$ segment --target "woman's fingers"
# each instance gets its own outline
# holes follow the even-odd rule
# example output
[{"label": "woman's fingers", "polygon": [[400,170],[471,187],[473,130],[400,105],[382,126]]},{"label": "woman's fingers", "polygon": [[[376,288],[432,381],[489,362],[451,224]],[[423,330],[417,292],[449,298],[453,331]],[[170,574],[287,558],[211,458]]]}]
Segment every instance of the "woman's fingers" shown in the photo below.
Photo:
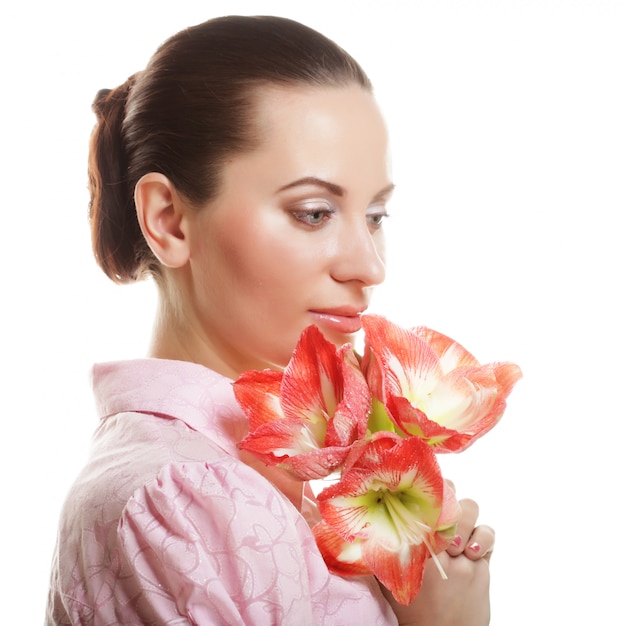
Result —
[{"label": "woman's fingers", "polygon": [[450,556],[456,556],[463,554],[473,561],[482,558],[489,560],[494,547],[495,534],[494,529],[486,525],[476,526],[479,513],[479,507],[475,501],[469,498],[460,500],[462,512],[455,536],[447,551]]},{"label": "woman's fingers", "polygon": [[492,527],[485,525],[475,527],[467,543],[464,553],[467,557],[473,560],[477,560],[483,558],[489,561],[494,548],[495,536],[495,532]]}]

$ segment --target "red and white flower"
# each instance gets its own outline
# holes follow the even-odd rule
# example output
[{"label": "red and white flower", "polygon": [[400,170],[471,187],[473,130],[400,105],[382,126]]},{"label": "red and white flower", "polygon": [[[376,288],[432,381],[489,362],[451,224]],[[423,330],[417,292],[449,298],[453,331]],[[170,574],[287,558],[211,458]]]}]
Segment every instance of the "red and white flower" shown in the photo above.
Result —
[{"label": "red and white flower", "polygon": [[365,336],[365,351],[362,366],[374,397],[376,410],[385,411],[403,435],[421,437],[438,452],[460,452],[488,431],[499,421],[506,407],[506,400],[514,385],[521,377],[520,367],[512,363],[505,362],[482,365],[460,344],[442,334],[425,327],[418,327],[409,330],[399,327],[380,316],[366,315],[362,319]]},{"label": "red and white flower", "polygon": [[522,372],[514,363],[481,364],[458,343],[437,332],[421,326],[407,331],[379,316],[366,315],[361,317],[366,340],[363,357],[359,359],[349,344],[337,348],[314,326],[305,329],[284,372],[270,370],[245,372],[233,383],[235,396],[250,420],[250,431],[239,445],[266,463],[281,468],[300,480],[315,480],[339,472],[339,480],[319,493],[317,498],[322,519],[312,530],[328,569],[342,576],[375,575],[402,605],[410,603],[419,592],[425,565],[431,557],[444,576],[437,556],[452,541],[461,511],[453,490],[442,477],[436,458],[436,452],[461,452],[490,429],[502,418],[508,396]]},{"label": "red and white flower", "polygon": [[377,433],[366,445],[371,449],[362,451],[352,467],[343,473],[339,482],[323,490],[318,496],[319,506],[323,521],[316,525],[313,530],[318,544],[328,566],[334,573],[349,576],[372,573],[391,591],[398,602],[408,604],[414,599],[420,588],[426,561],[446,548],[453,537],[460,514],[460,508],[453,491],[444,481],[433,450],[418,437],[400,438],[387,433]]},{"label": "red and white flower", "polygon": [[241,448],[250,451],[269,465],[277,465],[301,480],[311,480],[326,477],[343,463],[353,443],[365,436],[371,401],[371,395],[351,346],[347,344],[338,348],[326,339],[314,325],[304,331],[288,365],[282,373],[270,370],[245,372],[234,382],[234,392],[239,403],[249,417],[250,431],[240,444]]}]

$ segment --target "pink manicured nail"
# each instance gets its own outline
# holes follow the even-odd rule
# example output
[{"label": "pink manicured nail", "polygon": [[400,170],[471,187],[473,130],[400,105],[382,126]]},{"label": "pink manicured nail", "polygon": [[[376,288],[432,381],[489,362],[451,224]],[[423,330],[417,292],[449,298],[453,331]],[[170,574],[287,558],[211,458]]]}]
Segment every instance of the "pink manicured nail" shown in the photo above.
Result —
[{"label": "pink manicured nail", "polygon": [[462,545],[462,540],[461,536],[457,535],[456,535],[452,541],[451,544],[451,546],[458,548]]},{"label": "pink manicured nail", "polygon": [[481,547],[479,543],[475,542],[473,542],[473,543],[469,545],[469,549],[475,553],[479,553],[481,551]]}]

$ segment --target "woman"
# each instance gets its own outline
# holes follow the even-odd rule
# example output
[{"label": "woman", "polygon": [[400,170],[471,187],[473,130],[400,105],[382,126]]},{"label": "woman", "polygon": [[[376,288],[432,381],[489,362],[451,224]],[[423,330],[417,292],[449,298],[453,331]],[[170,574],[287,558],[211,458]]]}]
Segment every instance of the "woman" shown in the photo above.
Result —
[{"label": "woman", "polygon": [[443,582],[435,568],[427,568],[422,590],[411,606],[399,606],[372,576],[344,579],[328,572],[309,529],[318,517],[309,487],[240,453],[237,446],[249,427],[234,398],[230,381],[246,370],[284,367],[302,331],[313,323],[335,344],[353,340],[373,288],[384,279],[383,221],[393,186],[389,173],[386,131],[367,77],[353,59],[331,41],[292,20],[268,17],[225,17],[180,32],[162,45],[146,68],[115,90],[99,92],[94,105],[98,121],[92,137],[89,167],[93,247],[100,266],[114,282],[129,282],[153,275],[159,290],[159,304],[149,359],[100,365],[94,368],[94,387],[101,418],[89,460],[70,492],[61,519],[47,615],[48,624],[377,624],[476,625],[489,623],[488,560],[493,544],[493,530],[476,524],[477,504],[465,499],[455,543],[440,557],[450,580]]}]

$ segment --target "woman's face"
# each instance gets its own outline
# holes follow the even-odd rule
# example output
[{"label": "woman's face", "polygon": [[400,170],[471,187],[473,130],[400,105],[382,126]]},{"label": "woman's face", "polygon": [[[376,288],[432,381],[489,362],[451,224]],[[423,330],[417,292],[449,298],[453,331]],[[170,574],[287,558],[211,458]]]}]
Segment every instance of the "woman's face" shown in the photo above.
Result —
[{"label": "woman's face", "polygon": [[220,194],[192,216],[189,231],[190,260],[188,265],[190,280],[184,310],[189,328],[204,353],[201,362],[233,378],[245,370],[286,365],[301,332],[313,323],[337,345],[351,340],[360,327],[359,318],[368,305],[372,288],[384,280],[384,243],[382,223],[392,186],[388,168],[387,139],[384,122],[372,95],[357,86],[334,88],[260,88],[256,122],[260,140],[257,150],[232,157],[224,164]]}]

